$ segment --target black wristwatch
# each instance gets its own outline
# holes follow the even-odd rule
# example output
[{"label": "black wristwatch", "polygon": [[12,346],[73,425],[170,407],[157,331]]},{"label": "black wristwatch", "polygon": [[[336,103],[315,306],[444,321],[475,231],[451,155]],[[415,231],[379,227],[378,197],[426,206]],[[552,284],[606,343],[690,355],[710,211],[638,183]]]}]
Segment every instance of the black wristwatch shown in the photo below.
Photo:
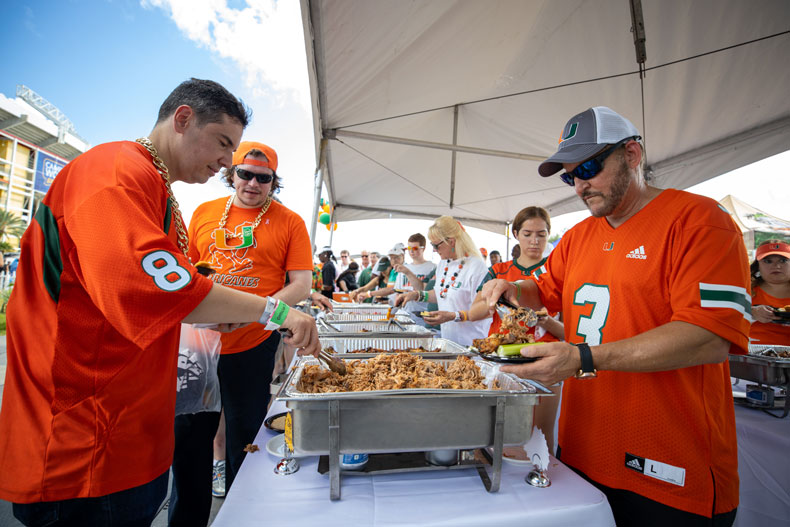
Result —
[{"label": "black wristwatch", "polygon": [[576,345],[579,350],[581,361],[581,369],[576,372],[575,377],[579,379],[588,379],[597,377],[597,370],[594,368],[591,350],[587,343],[580,343]]}]

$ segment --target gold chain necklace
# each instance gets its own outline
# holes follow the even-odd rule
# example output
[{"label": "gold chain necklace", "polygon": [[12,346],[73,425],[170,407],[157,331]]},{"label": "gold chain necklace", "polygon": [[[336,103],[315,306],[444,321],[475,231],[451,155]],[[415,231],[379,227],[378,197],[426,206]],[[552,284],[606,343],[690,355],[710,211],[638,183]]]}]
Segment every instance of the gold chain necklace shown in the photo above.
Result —
[{"label": "gold chain necklace", "polygon": [[176,199],[172,191],[168,169],[163,161],[159,156],[157,151],[154,145],[148,137],[136,138],[136,142],[142,145],[152,156],[153,164],[164,181],[171,206],[176,228],[178,246],[182,251],[184,255],[188,258],[188,237],[183,225],[181,213]]},{"label": "gold chain necklace", "polygon": [[[255,230],[261,222],[264,215],[267,211],[272,201],[271,195],[269,195],[261,208],[261,209],[252,226],[251,231]],[[222,216],[219,222],[218,228],[224,230],[226,225],[230,209],[234,199],[234,195],[231,195],[227,202]],[[232,233],[225,233],[225,238],[232,239],[240,237],[239,235]]]}]

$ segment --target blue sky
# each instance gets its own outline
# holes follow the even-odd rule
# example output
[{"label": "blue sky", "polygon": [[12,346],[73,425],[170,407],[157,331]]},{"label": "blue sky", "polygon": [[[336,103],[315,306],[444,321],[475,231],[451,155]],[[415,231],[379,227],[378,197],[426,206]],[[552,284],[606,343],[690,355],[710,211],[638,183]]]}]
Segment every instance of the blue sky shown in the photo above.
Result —
[{"label": "blue sky", "polygon": [[[147,134],[153,126],[159,105],[177,84],[190,77],[209,78],[221,83],[253,109],[253,119],[243,138],[268,143],[277,150],[285,186],[279,198],[310,222],[315,155],[299,1],[254,0],[252,7],[244,0],[42,0],[5,2],[0,20],[0,42],[5,50],[0,92],[13,99],[17,83],[26,85],[57,106],[73,121],[78,134],[93,145],[113,140],[129,140]],[[689,189],[719,200],[729,193],[776,216],[790,218],[790,151]],[[340,223],[332,247],[357,252],[362,249],[383,251],[415,232],[426,232],[430,222],[414,220],[378,220]],[[230,193],[215,177],[203,186],[175,184],[174,189],[186,220],[199,203]],[[505,251],[505,237],[470,228],[477,245]],[[553,218],[554,233],[563,231],[585,216],[584,212]],[[319,224],[317,246],[329,244],[329,232]]]}]

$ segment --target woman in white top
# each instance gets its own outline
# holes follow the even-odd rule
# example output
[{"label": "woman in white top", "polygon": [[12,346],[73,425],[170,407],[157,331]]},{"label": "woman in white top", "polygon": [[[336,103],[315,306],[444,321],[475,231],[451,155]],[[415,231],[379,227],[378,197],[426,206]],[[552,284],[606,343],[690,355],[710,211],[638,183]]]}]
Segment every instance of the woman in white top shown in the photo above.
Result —
[{"label": "woman in white top", "polygon": [[413,291],[399,296],[396,301],[396,305],[404,304],[409,301],[420,301],[438,304],[439,310],[424,316],[424,320],[430,325],[441,325],[441,333],[443,337],[465,346],[471,345],[473,339],[486,337],[492,318],[472,322],[465,319],[476,294],[477,289],[487,272],[487,267],[475,244],[458,221],[449,216],[440,216],[428,230],[428,240],[441,258],[436,270],[434,289],[426,292]]}]

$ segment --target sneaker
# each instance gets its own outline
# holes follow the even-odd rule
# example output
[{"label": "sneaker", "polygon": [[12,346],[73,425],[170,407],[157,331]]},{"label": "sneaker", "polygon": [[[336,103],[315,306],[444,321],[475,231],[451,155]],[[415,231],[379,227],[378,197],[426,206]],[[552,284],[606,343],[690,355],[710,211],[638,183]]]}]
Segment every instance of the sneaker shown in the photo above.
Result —
[{"label": "sneaker", "polygon": [[214,497],[221,498],[225,498],[225,461],[223,460],[214,463],[213,468],[212,495]]}]

